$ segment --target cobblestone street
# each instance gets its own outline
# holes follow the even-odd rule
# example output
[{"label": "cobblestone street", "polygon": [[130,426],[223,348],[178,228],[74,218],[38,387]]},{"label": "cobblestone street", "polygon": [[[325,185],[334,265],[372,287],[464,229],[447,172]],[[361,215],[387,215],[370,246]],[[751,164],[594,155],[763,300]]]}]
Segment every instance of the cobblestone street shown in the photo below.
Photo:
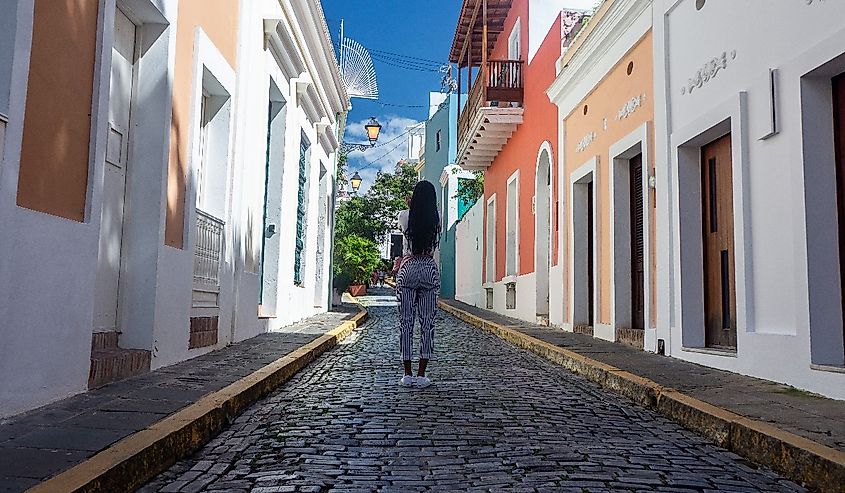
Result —
[{"label": "cobblestone street", "polygon": [[396,310],[389,290],[375,291],[379,296],[364,298],[373,320],[275,392],[236,419],[234,424],[187,461],[180,462],[140,490],[166,492],[211,490],[269,492],[368,491],[676,491],[804,491],[800,487],[709,443],[656,414],[640,408],[544,360],[445,315],[438,315],[436,338],[437,358],[429,367],[434,386],[423,390],[397,386],[401,372],[397,354]]}]

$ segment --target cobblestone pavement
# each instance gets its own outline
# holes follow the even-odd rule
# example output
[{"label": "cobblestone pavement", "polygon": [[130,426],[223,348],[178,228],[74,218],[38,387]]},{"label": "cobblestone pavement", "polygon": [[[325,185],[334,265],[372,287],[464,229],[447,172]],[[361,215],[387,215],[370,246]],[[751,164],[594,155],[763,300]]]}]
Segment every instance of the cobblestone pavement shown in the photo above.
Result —
[{"label": "cobblestone pavement", "polygon": [[628,402],[544,360],[445,315],[437,315],[437,358],[429,369],[434,385],[427,389],[408,389],[397,386],[400,373],[397,353],[396,308],[385,298],[368,297],[372,321],[296,376],[283,387],[236,419],[233,425],[188,460],[179,463],[140,490],[144,492],[209,491],[296,492],[435,491],[680,491],[803,491],[800,487],[709,443],[672,422]]}]

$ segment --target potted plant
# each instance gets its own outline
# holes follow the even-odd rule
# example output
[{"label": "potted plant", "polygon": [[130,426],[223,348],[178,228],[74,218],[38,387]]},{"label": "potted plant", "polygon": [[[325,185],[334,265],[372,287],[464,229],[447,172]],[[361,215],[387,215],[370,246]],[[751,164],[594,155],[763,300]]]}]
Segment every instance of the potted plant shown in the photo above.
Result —
[{"label": "potted plant", "polygon": [[350,235],[338,240],[335,249],[335,266],[339,273],[346,273],[349,277],[349,292],[354,296],[361,296],[367,293],[367,284],[373,271],[379,267],[381,262],[378,246],[371,240],[355,235]]},{"label": "potted plant", "polygon": [[342,293],[347,290],[351,282],[351,276],[346,272],[340,271],[335,274],[332,285],[333,287],[332,305],[335,306],[342,304]]}]

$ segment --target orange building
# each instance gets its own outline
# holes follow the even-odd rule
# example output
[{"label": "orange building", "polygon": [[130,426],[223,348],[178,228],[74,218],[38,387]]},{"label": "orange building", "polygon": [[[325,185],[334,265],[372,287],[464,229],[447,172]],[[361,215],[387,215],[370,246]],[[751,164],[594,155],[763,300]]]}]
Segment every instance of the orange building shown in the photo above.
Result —
[{"label": "orange building", "polygon": [[654,174],[654,110],[653,53],[651,29],[651,2],[634,0],[606,0],[558,62],[559,72],[548,92],[558,108],[561,125],[561,227],[563,231],[562,259],[564,275],[563,296],[557,301],[562,311],[563,327],[607,340],[616,340],[655,350],[656,283],[654,194],[650,185]]},{"label": "orange building", "polygon": [[582,25],[584,12],[563,9],[566,1],[504,0],[464,0],[449,60],[459,65],[461,79],[472,81],[466,103],[459,117],[458,165],[470,170],[483,170],[485,178],[482,280],[485,298],[478,303],[495,311],[532,322],[548,323],[550,318],[550,298],[560,292],[560,267],[557,261],[560,233],[557,227],[558,195],[554,184],[557,179],[557,109],[545,93],[555,76],[555,64],[571,37]]}]

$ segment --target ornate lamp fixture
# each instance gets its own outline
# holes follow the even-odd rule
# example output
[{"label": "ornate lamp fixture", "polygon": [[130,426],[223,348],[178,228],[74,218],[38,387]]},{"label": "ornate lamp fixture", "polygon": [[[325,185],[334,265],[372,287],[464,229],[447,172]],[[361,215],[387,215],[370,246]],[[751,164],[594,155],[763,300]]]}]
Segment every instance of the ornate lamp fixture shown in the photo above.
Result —
[{"label": "ornate lamp fixture", "polygon": [[354,175],[352,176],[350,180],[350,184],[354,192],[356,195],[362,183],[362,178],[358,172],[356,171]]},{"label": "ornate lamp fixture", "polygon": [[345,142],[341,144],[340,148],[342,153],[348,153],[357,150],[362,152],[375,146],[376,143],[379,137],[382,126],[381,126],[378,121],[373,116],[365,126],[369,143],[349,143]]}]

